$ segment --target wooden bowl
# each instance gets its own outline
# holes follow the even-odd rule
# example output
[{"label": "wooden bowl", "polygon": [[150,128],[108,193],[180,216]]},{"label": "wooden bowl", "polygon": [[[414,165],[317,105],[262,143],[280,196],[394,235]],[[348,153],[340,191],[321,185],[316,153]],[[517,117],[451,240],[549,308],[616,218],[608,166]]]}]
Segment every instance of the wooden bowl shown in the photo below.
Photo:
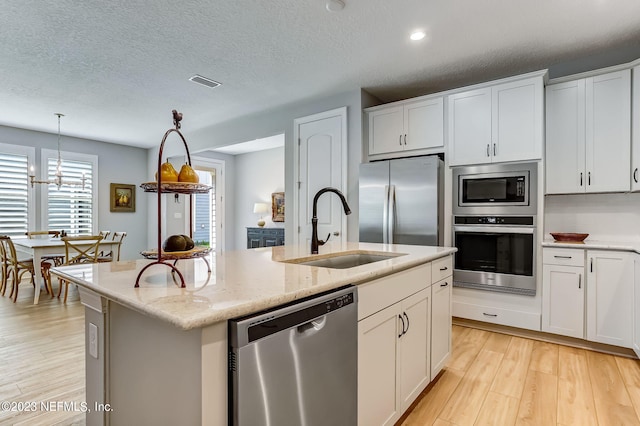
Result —
[{"label": "wooden bowl", "polygon": [[575,243],[582,242],[590,235],[585,233],[551,233],[551,234],[555,241],[560,242],[573,242]]}]

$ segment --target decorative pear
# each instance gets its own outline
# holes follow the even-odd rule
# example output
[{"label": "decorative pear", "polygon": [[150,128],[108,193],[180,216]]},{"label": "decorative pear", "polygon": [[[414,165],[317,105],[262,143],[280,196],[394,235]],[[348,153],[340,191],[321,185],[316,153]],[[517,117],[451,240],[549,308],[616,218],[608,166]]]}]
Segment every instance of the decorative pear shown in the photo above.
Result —
[{"label": "decorative pear", "polygon": [[180,172],[178,176],[178,182],[199,183],[199,178],[197,174],[191,166],[185,163],[181,168]]},{"label": "decorative pear", "polygon": [[[175,182],[179,181],[177,172],[171,163],[167,160],[166,162],[161,165],[161,176],[162,182]],[[155,177],[157,182],[157,171]]]}]

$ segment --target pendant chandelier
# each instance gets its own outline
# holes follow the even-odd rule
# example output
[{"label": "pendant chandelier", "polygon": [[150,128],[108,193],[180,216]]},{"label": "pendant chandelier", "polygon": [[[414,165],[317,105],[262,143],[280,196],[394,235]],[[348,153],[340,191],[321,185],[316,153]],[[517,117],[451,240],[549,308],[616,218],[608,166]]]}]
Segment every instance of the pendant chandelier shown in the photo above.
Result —
[{"label": "pendant chandelier", "polygon": [[59,190],[61,186],[81,186],[84,190],[86,178],[84,172],[82,175],[81,182],[64,180],[62,173],[62,164],[60,146],[60,140],[61,136],[60,129],[60,125],[61,117],[65,115],[61,113],[54,113],[57,117],[58,122],[57,143],[57,165],[55,177],[54,179],[40,180],[36,180],[34,171],[32,166],[29,174],[32,189],[37,184],[56,185]]}]

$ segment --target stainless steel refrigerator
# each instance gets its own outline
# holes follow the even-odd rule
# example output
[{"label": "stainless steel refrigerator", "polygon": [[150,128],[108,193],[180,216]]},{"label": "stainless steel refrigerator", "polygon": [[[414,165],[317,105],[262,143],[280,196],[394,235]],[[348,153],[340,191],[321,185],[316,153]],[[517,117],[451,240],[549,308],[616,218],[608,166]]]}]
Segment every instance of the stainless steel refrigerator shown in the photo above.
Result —
[{"label": "stainless steel refrigerator", "polygon": [[371,162],[360,165],[359,186],[359,242],[422,245],[443,245],[443,162],[436,155],[410,158]]}]

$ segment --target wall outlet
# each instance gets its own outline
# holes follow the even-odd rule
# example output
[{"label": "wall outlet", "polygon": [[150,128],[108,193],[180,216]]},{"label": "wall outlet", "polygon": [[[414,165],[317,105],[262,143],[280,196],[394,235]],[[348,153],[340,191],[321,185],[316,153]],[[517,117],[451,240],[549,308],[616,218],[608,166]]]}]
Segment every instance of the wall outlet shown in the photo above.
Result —
[{"label": "wall outlet", "polygon": [[93,358],[98,359],[98,328],[94,323],[89,323],[88,332],[89,330],[89,353]]}]

